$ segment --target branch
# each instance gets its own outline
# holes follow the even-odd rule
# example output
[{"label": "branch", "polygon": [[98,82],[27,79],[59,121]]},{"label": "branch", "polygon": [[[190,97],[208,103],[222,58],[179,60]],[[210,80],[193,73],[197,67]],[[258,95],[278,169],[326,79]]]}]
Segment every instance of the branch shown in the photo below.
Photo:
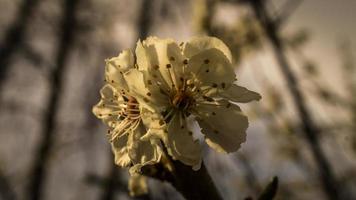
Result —
[{"label": "branch", "polygon": [[287,22],[290,17],[297,9],[301,4],[304,1],[302,0],[289,0],[278,10],[280,10],[277,15],[275,21],[276,27],[277,25],[279,29]]},{"label": "branch", "polygon": [[218,190],[215,185],[206,168],[203,162],[201,168],[197,171],[193,171],[191,167],[183,164],[179,161],[168,160],[173,169],[171,170],[167,169],[162,163],[156,165],[146,166],[142,167],[142,174],[146,176],[168,182],[179,192],[188,200],[222,200]]},{"label": "branch", "polygon": [[317,135],[320,131],[313,120],[312,120],[310,111],[308,110],[303,96],[299,88],[297,79],[291,69],[290,64],[284,52],[285,50],[284,44],[280,38],[276,25],[267,12],[263,0],[250,0],[250,5],[254,12],[256,17],[259,21],[272,45],[275,56],[281,71],[287,83],[287,87],[293,98],[293,102],[297,110],[300,119],[302,123],[305,138],[308,143],[318,167],[319,170],[320,180],[324,190],[330,200],[339,199],[341,198],[340,188],[338,186],[336,178],[326,157],[321,148]]},{"label": "branch", "polygon": [[27,195],[28,198],[34,200],[41,200],[43,187],[47,174],[47,167],[52,149],[54,144],[54,137],[56,118],[59,108],[59,99],[63,89],[63,77],[67,67],[66,62],[67,62],[74,38],[76,22],[75,19],[76,8],[78,4],[79,0],[66,0],[63,5],[63,16],[61,24],[61,28],[59,33],[58,50],[55,60],[55,67],[52,72],[50,80],[49,99],[44,118],[44,122],[41,132],[41,138],[35,154],[33,165],[30,171],[30,177]]},{"label": "branch", "polygon": [[14,22],[5,33],[5,35],[2,41],[3,42],[0,46],[0,93],[1,95],[2,86],[5,79],[7,75],[10,63],[13,56],[17,49],[19,49],[25,39],[26,33],[25,33],[32,15],[35,9],[40,1],[38,0],[23,0],[22,4],[17,15],[17,17]]}]

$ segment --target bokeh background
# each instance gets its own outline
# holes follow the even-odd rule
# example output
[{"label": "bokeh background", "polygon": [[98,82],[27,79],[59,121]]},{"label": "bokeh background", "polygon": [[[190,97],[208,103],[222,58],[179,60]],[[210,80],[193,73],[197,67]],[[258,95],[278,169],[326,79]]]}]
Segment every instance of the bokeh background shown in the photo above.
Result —
[{"label": "bokeh background", "polygon": [[[113,166],[113,160],[104,125],[92,115],[91,108],[99,99],[99,90],[104,82],[104,59],[118,55],[123,49],[134,48],[137,40],[151,35],[183,41],[197,35],[211,35],[221,38],[232,50],[239,84],[263,95],[262,101],[241,106],[250,119],[247,141],[237,153],[225,155],[217,153],[204,146],[204,161],[218,188],[225,199],[232,200],[249,197],[256,198],[273,176],[278,176],[280,183],[276,199],[333,199],[332,194],[325,186],[325,180],[329,180],[332,188],[338,190],[340,199],[356,199],[356,90],[355,41],[356,30],[355,21],[356,0],[315,0],[311,1],[293,0],[262,0],[264,12],[269,16],[267,21],[276,27],[277,38],[284,48],[275,51],[275,44],[266,33],[266,26],[261,25],[253,5],[260,1],[237,0],[11,0],[0,0],[0,199],[8,200],[25,199],[74,200],[78,199],[97,200],[122,199],[184,199],[169,184],[149,179],[149,195],[135,198],[128,197],[127,184],[128,171]],[[305,119],[301,120],[291,88],[277,59],[278,55],[284,55],[290,68],[309,114],[310,121],[319,131],[312,131],[316,142],[312,143],[304,133]],[[320,149],[326,165],[320,165],[320,161],[311,151],[313,145]]]}]

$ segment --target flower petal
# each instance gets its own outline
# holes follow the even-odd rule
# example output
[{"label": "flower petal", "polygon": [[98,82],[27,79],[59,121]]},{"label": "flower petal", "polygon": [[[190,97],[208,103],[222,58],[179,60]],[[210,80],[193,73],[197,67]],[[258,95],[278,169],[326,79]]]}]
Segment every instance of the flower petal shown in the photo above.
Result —
[{"label": "flower petal", "polygon": [[246,140],[246,132],[248,125],[248,121],[246,116],[245,116],[237,105],[232,104],[225,100],[220,100],[222,101],[218,101],[219,105],[205,105],[199,104],[196,109],[197,120],[201,128],[202,133],[205,135],[205,139],[208,145],[217,151],[226,153],[233,152],[239,149],[241,144]]},{"label": "flower petal", "polygon": [[159,111],[165,108],[165,106],[169,104],[169,100],[167,96],[163,94],[157,86],[152,84],[153,85],[146,85],[144,81],[144,77],[143,73],[135,69],[132,69],[125,73],[124,76],[127,81],[128,86],[130,95],[131,95],[138,101],[141,106],[143,106],[152,111]]},{"label": "flower petal", "polygon": [[187,127],[187,124],[185,120],[181,120],[178,114],[175,114],[171,120],[168,124],[168,132],[166,132],[165,137],[162,138],[167,148],[168,152],[173,158],[178,160],[182,162],[187,165],[191,165],[196,170],[200,168],[201,162],[201,148],[198,140],[194,140],[192,133]]},{"label": "flower petal", "polygon": [[111,58],[106,60],[106,67],[105,65],[106,72],[105,70],[106,79],[109,83],[121,89],[127,89],[126,82],[123,77],[123,73],[127,72],[129,69],[133,68],[135,63],[134,56],[130,50],[124,50],[123,52],[119,54],[119,56]]},{"label": "flower petal", "polygon": [[215,37],[204,36],[202,37],[195,37],[185,44],[183,51],[185,56],[189,58],[203,51],[215,48],[222,52],[227,58],[230,62],[231,64],[232,62],[232,56],[230,51],[228,47],[219,39]]},{"label": "flower petal", "polygon": [[187,73],[191,73],[195,79],[196,79],[200,82],[199,86],[208,86],[216,88],[226,88],[235,81],[235,73],[233,69],[232,65],[223,53],[217,49],[213,48],[196,54],[190,58],[187,69]]},{"label": "flower petal", "polygon": [[117,111],[120,110],[118,106],[124,101],[120,95],[117,95],[115,88],[108,84],[107,84],[100,90],[101,98],[101,99],[98,104],[93,107],[92,111],[97,118],[102,119],[105,124],[109,125],[109,127],[113,128],[114,124],[118,121],[118,115]]},{"label": "flower petal", "polygon": [[[139,42],[136,49],[137,56],[144,55],[144,56],[138,63],[139,68],[149,73],[151,77],[158,79],[171,89],[181,84],[180,79],[182,76],[182,68],[185,59],[178,45],[174,40],[170,39],[161,39],[154,37],[150,37],[142,42],[142,46]],[[140,63],[142,66],[141,68]]]},{"label": "flower petal", "polygon": [[146,131],[144,126],[140,124],[140,126],[129,134],[129,137],[127,145],[129,156],[131,159],[134,165],[138,164],[136,165],[140,166],[135,168],[138,169],[142,166],[149,164],[154,164],[159,162],[162,154],[158,141],[151,140],[147,141],[142,141],[141,138],[144,134]]},{"label": "flower petal", "polygon": [[114,140],[113,140],[111,144],[113,153],[114,153],[115,163],[116,164],[121,167],[126,167],[130,166],[131,162],[131,160],[129,156],[127,147],[128,135],[126,134],[119,137],[118,137]]},{"label": "flower petal", "polygon": [[173,159],[178,160],[187,165],[193,166],[193,169],[196,170],[200,168],[201,160],[201,148],[198,140],[194,140],[192,133],[188,128],[186,120],[182,118],[177,114],[174,115],[168,124],[166,124],[161,115],[153,112],[145,111],[147,112],[143,112],[142,119],[148,129],[147,133],[140,139],[146,140],[154,138],[162,140],[166,147],[169,154]]},{"label": "flower petal", "polygon": [[247,88],[243,87],[233,84],[226,90],[222,91],[219,95],[229,100],[234,102],[245,103],[255,100],[257,101],[261,99],[261,95],[255,92],[248,90]]}]

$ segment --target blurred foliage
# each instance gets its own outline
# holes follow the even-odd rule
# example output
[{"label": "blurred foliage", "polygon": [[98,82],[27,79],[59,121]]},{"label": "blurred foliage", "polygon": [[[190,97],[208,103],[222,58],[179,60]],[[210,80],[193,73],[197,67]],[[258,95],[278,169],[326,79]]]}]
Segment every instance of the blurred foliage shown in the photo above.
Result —
[{"label": "blurred foliage", "polygon": [[248,14],[244,14],[236,19],[234,21],[231,26],[223,24],[214,22],[214,17],[218,7],[219,0],[197,0],[193,2],[194,17],[193,28],[197,33],[209,35],[217,37],[224,41],[230,49],[232,53],[233,59],[236,65],[234,66],[240,66],[238,65],[244,58],[244,57],[254,53],[262,47],[262,30],[259,24],[254,17]]}]

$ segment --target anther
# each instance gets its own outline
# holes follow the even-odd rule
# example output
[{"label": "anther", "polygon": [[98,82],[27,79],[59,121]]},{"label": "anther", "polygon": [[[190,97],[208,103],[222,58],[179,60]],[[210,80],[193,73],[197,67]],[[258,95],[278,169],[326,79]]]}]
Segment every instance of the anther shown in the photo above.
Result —
[{"label": "anther", "polygon": [[212,86],[213,87],[215,88],[219,86],[215,83],[213,83]]},{"label": "anther", "polygon": [[166,66],[168,69],[171,68],[171,64],[167,64]]},{"label": "anther", "polygon": [[148,91],[147,96],[151,96],[151,93],[149,92]]},{"label": "anther", "polygon": [[204,62],[205,64],[209,64],[210,62],[210,60],[209,59],[205,59]]},{"label": "anther", "polygon": [[188,60],[186,59],[184,59],[183,64],[187,65],[188,64]]},{"label": "anther", "polygon": [[157,69],[158,71],[159,67],[158,65],[154,65],[153,67],[156,71]]},{"label": "anther", "polygon": [[203,95],[202,97],[207,101],[209,102],[213,102],[215,100],[213,98]]},{"label": "anther", "polygon": [[169,59],[171,60],[169,61],[175,61],[175,59],[172,55]]},{"label": "anther", "polygon": [[163,125],[164,123],[163,119],[162,121],[161,119],[159,122],[159,125]]},{"label": "anther", "polygon": [[221,83],[222,88],[224,89],[226,86],[227,85],[223,82],[224,83]]}]

